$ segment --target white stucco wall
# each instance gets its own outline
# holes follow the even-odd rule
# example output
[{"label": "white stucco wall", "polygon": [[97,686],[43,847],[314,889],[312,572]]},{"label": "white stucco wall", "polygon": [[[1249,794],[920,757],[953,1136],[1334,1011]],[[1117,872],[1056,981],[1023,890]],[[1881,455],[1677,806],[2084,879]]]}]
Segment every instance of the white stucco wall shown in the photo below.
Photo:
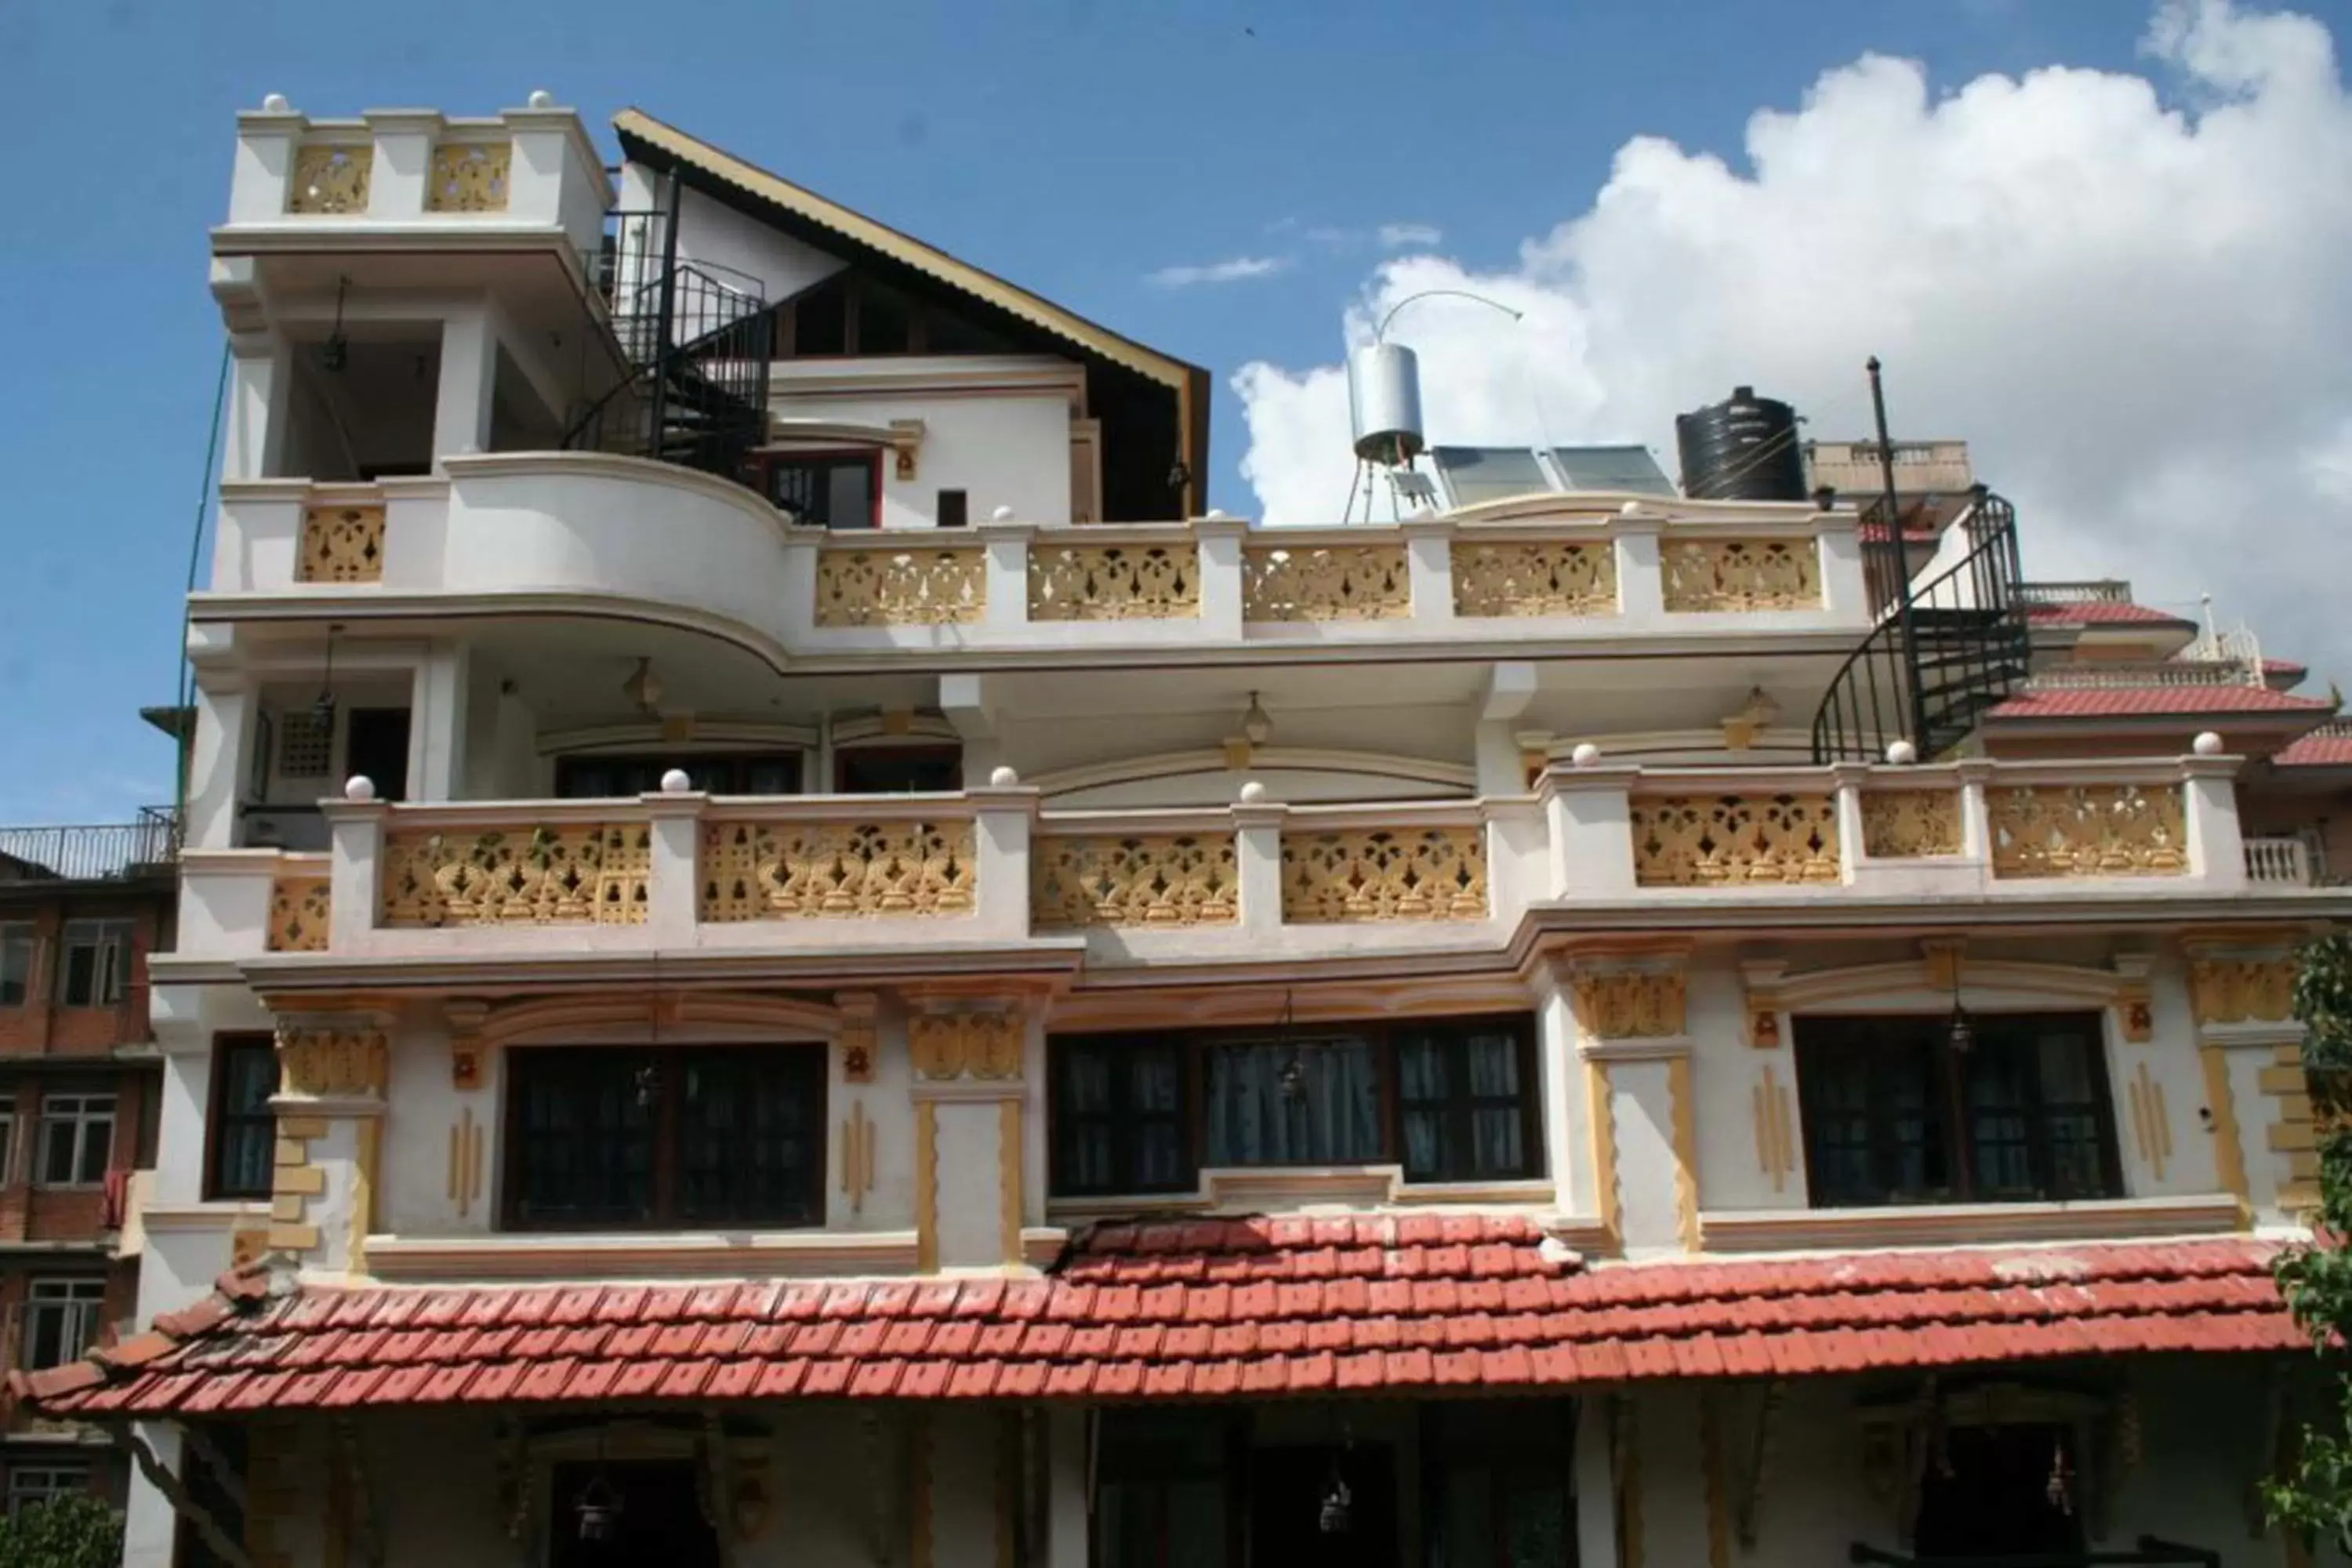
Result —
[{"label": "white stucco wall", "polygon": [[[969,521],[976,524],[1003,506],[1022,521],[1055,524],[1071,522],[1070,410],[1066,396],[1055,389],[1010,390],[987,396],[898,394],[870,396],[803,394],[779,366],[773,411],[787,421],[779,426],[779,438],[795,440],[791,420],[821,420],[884,427],[894,420],[920,419],[925,426],[914,479],[900,479],[891,453],[881,454],[882,527],[889,529],[933,527],[939,489],[961,489],[967,493]],[[944,375],[955,373],[956,360],[917,359],[856,363],[936,368]],[[811,446],[834,449],[840,444],[818,438]]]}]

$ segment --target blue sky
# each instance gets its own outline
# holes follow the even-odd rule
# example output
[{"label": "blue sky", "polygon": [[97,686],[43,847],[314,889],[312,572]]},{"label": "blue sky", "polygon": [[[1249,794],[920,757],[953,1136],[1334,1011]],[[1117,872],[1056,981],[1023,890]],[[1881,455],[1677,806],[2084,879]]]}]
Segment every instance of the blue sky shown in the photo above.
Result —
[{"label": "blue sky", "polygon": [[[0,297],[14,302],[12,374],[0,378],[0,822],[111,819],[171,793],[171,750],[134,713],[173,692],[183,586],[222,331],[205,285],[205,228],[224,209],[236,110],[276,90],[321,116],[405,104],[482,113],[544,87],[583,112],[610,151],[606,117],[631,103],[1218,374],[1213,501],[1238,514],[1257,510],[1236,468],[1248,438],[1228,376],[1248,360],[1300,367],[1336,359],[1343,313],[1382,258],[1381,226],[1424,226],[1464,269],[1510,268],[1526,241],[1590,205],[1627,139],[1647,133],[1742,164],[1744,127],[1759,107],[1795,108],[1820,75],[1868,49],[1921,59],[1935,87],[2054,63],[2139,72],[2146,0],[1843,0],[1409,5],[1381,0],[1269,0],[1163,5],[1116,0],[995,5],[810,5],[408,4],[389,7],[146,0],[11,0],[0,9],[0,85],[11,108],[16,195],[0,227]],[[1154,275],[1244,259],[1271,263],[1231,282],[1179,285]],[[2342,34],[2344,5],[2303,5]]]}]

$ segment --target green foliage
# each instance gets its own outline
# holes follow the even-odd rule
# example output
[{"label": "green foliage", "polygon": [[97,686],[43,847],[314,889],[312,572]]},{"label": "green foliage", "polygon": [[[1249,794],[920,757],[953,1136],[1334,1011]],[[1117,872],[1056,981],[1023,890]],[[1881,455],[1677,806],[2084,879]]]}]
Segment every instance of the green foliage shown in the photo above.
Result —
[{"label": "green foliage", "polygon": [[0,1521],[0,1568],[118,1568],[122,1553],[123,1515],[102,1499],[91,1494],[67,1494],[22,1510],[16,1517]]},{"label": "green foliage", "polygon": [[2285,1474],[2263,1485],[2263,1500],[2273,1521],[2352,1550],[2352,1363],[2346,1347],[2352,1342],[2352,1134],[2344,1113],[2352,1108],[2352,935],[2338,933],[2314,941],[2304,951],[2294,994],[2295,1014],[2307,1028],[2304,1055],[2317,1118],[2328,1130],[2320,1142],[2320,1209],[2314,1245],[2289,1250],[2278,1262],[2275,1277],[2298,1323],[2311,1336],[2326,1405],[2326,1414],[2305,1424]]}]

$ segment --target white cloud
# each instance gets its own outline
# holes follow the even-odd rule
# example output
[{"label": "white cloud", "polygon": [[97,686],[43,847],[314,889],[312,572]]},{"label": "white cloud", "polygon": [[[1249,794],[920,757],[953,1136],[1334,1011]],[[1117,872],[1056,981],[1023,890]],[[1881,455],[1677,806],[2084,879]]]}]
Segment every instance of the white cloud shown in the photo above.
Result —
[{"label": "white cloud", "polygon": [[1375,233],[1381,247],[1391,249],[1429,247],[1441,244],[1443,232],[1434,226],[1421,223],[1399,222],[1380,225]]},{"label": "white cloud", "polygon": [[1289,258],[1248,256],[1196,265],[1179,265],[1163,268],[1150,274],[1147,281],[1162,288],[1179,288],[1207,284],[1221,284],[1260,278],[1286,269],[1290,264]]},{"label": "white cloud", "polygon": [[[1626,142],[1591,206],[1525,242],[1510,268],[1480,274],[1438,256],[1404,256],[1377,268],[1348,315],[1351,336],[1413,290],[1467,288],[1526,313],[1522,323],[1460,299],[1416,303],[1393,331],[1420,352],[1430,437],[1438,441],[1647,440],[1673,468],[1671,416],[1748,383],[1795,403],[1822,438],[1868,434],[1864,358],[1881,354],[1897,436],[1967,437],[1979,475],[2018,503],[2028,572],[2042,577],[2131,575],[2143,599],[2188,604],[2210,588],[2224,619],[2251,618],[2271,651],[2352,677],[2352,622],[2335,609],[2352,540],[2352,115],[2327,30],[2302,16],[2259,14],[2216,0],[2161,5],[2146,37],[2148,77],[2059,68],[1979,79],[1934,97],[1917,64],[1869,55],[1821,77],[1796,110],[1759,110],[1746,131],[1750,174],[1653,137]],[[1349,463],[1344,374],[1337,365],[1289,370],[1258,362],[1235,375],[1251,439],[1241,468],[1271,522],[1330,521],[1346,498]]]}]

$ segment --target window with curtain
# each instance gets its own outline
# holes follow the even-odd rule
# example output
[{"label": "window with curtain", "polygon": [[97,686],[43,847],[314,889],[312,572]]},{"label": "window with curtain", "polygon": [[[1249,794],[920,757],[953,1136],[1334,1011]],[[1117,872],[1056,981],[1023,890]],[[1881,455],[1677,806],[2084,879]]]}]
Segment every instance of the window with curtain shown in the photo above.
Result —
[{"label": "window with curtain", "polygon": [[208,1198],[268,1198],[273,1189],[276,1119],[269,1103],[278,1088],[279,1077],[273,1040],[268,1035],[222,1037],[216,1047],[214,1068],[211,1162],[207,1173]]},{"label": "window with curtain", "polygon": [[1955,1049],[1947,1015],[1797,1018],[1794,1032],[1811,1202],[1817,1208],[1906,1203],[2051,1201],[2118,1196],[2122,1192],[2112,1105],[2105,1068],[2100,1014],[1976,1015],[1969,1049]]},{"label": "window with curtain", "polygon": [[1053,1189],[1068,1196],[1195,1190],[1201,1167],[1398,1164],[1408,1182],[1510,1180],[1541,1174],[1531,1020],[1515,1017],[1368,1025],[1241,1034],[1230,1032],[1055,1037],[1050,1047]]}]

